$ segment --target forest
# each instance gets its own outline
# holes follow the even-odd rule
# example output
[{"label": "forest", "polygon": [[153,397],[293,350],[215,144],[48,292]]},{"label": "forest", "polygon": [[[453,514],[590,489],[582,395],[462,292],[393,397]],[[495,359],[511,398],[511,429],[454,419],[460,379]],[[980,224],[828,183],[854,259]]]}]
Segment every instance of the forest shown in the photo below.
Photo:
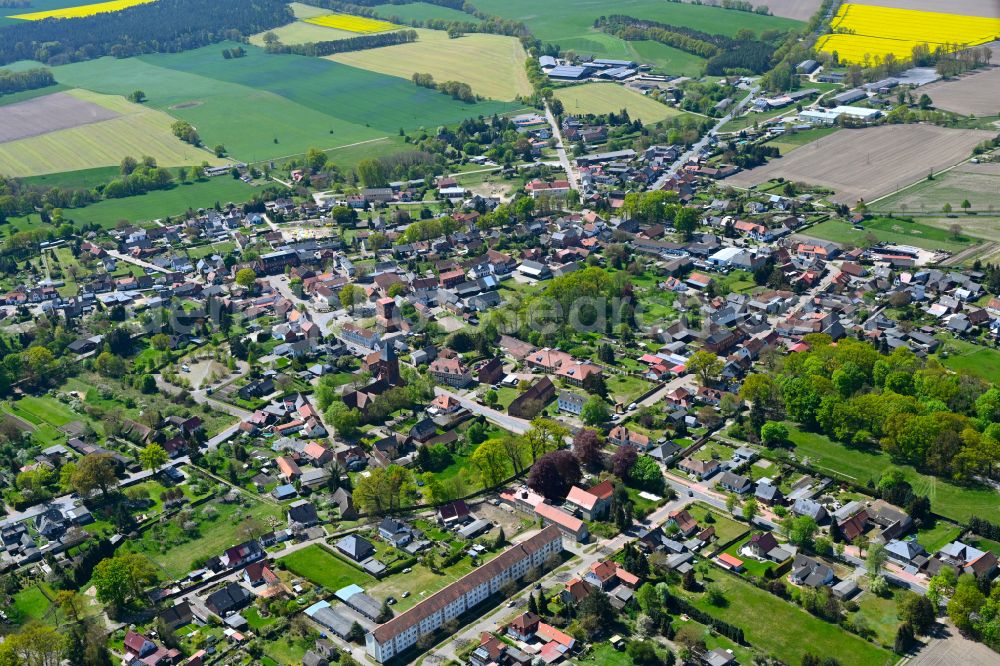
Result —
[{"label": "forest", "polygon": [[21,71],[15,71],[4,69],[0,71],[0,95],[8,94],[50,86],[56,83],[51,71],[45,68],[35,68]]},{"label": "forest", "polygon": [[[457,3],[462,6],[455,7],[450,0],[430,3],[466,12],[480,21],[455,21],[443,19],[412,20],[408,22],[411,27],[433,29],[447,32],[452,36],[458,36],[465,33],[479,33],[521,37],[528,37],[530,33],[524,23],[489,15],[480,11],[468,3]],[[340,0],[308,0],[307,4],[335,11],[360,16],[394,18],[369,7],[385,3],[368,0],[357,3],[344,2]],[[397,2],[391,4],[410,4],[403,2]]]},{"label": "forest", "polygon": [[920,358],[904,347],[885,354],[869,343],[847,338],[832,344],[828,335],[812,334],[804,337],[811,350],[772,359],[768,373],[748,376],[740,394],[752,404],[746,435],[754,438],[766,420],[790,419],[854,448],[878,447],[899,462],[909,463],[928,473],[962,482],[978,476],[995,476],[996,461],[1000,459],[1000,390],[976,376],[951,373],[934,358]]},{"label": "forest", "polygon": [[293,16],[287,4],[281,0],[214,0],[210,4],[199,0],[160,0],[120,11],[69,20],[52,19],[25,22],[0,28],[0,65],[20,60],[38,60],[51,66],[106,56],[125,57],[154,52],[177,52],[265,31],[292,22]]},{"label": "forest", "polygon": [[707,59],[706,72],[712,75],[719,75],[735,70],[760,74],[770,69],[774,48],[768,42],[757,40],[751,31],[740,31],[735,38],[703,32],[682,26],[678,26],[622,15],[612,15],[599,18],[595,23],[595,27],[627,41],[649,40],[658,42]]}]

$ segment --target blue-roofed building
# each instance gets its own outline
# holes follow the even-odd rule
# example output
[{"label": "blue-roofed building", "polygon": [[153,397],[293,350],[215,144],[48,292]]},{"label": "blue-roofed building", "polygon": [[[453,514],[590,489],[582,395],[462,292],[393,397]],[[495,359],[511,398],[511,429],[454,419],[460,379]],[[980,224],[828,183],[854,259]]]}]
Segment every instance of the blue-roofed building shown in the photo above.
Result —
[{"label": "blue-roofed building", "polygon": [[275,499],[279,500],[286,500],[294,497],[297,495],[297,491],[294,485],[290,484],[287,484],[276,487],[272,493]]},{"label": "blue-roofed building", "polygon": [[548,76],[553,79],[568,80],[581,80],[589,78],[593,70],[589,67],[577,66],[561,65],[555,67],[548,72]]},{"label": "blue-roofed building", "polygon": [[351,584],[335,592],[335,596],[342,601],[346,602],[349,599],[354,595],[360,593],[364,593],[364,589],[356,584]]}]

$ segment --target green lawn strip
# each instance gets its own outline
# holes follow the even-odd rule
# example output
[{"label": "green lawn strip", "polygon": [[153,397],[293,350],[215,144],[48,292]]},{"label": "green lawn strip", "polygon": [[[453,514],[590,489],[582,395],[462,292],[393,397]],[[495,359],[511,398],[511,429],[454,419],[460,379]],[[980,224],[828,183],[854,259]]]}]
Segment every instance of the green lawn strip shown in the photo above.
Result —
[{"label": "green lawn strip", "polygon": [[795,444],[795,452],[800,463],[805,464],[821,473],[849,479],[864,486],[869,480],[877,481],[883,470],[891,466],[901,469],[908,482],[912,485],[915,493],[926,495],[930,498],[933,510],[940,515],[964,523],[973,515],[993,515],[1000,510],[1000,494],[988,487],[967,487],[921,473],[909,465],[893,463],[890,457],[879,450],[850,448],[834,442],[824,435],[803,431],[792,424],[788,424],[791,441]]},{"label": "green lawn strip", "polygon": [[949,522],[942,520],[938,520],[934,526],[929,528],[923,528],[918,531],[917,538],[918,543],[926,549],[931,554],[938,552],[944,546],[958,538],[962,531],[962,528]]},{"label": "green lawn strip", "polygon": [[948,230],[916,222],[911,222],[896,218],[876,218],[864,221],[863,228],[855,229],[849,222],[838,219],[832,219],[802,230],[803,235],[843,244],[866,245],[865,239],[870,235],[880,241],[915,246],[931,250],[940,249],[951,252],[958,252],[973,244],[982,240],[962,234],[956,237]]},{"label": "green lawn strip", "polygon": [[700,609],[726,622],[742,628],[748,643],[789,664],[799,664],[805,654],[836,655],[841,662],[855,666],[887,666],[896,662],[896,658],[891,653],[841,629],[838,625],[826,622],[789,603],[734,576],[721,571],[712,571],[708,584],[715,586],[723,592],[727,602],[724,607],[714,606],[706,601],[704,593],[693,593],[674,588],[674,593],[687,598]]},{"label": "green lawn strip", "polygon": [[651,388],[652,384],[646,380],[641,378],[628,375],[618,374],[612,374],[607,377],[606,384],[611,394],[619,401],[627,404],[633,401]]},{"label": "green lawn strip", "polygon": [[51,604],[50,598],[54,598],[55,592],[45,583],[37,583],[25,588],[14,595],[14,602],[13,607],[19,617],[26,619],[43,620],[48,614]]},{"label": "green lawn strip", "polygon": [[364,587],[375,579],[364,571],[326,550],[317,543],[283,557],[279,561],[285,565],[289,571],[331,591],[335,591],[353,583]]}]

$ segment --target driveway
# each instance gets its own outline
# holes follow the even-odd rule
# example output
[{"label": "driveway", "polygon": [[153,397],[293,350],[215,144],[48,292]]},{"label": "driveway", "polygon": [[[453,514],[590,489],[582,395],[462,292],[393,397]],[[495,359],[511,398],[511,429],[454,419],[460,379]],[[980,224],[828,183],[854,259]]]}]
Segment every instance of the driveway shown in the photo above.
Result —
[{"label": "driveway", "polygon": [[471,399],[439,387],[435,387],[435,395],[447,395],[460,403],[462,407],[475,414],[480,415],[503,428],[516,434],[522,435],[530,429],[530,423],[523,419],[511,416],[490,408],[483,406]]}]

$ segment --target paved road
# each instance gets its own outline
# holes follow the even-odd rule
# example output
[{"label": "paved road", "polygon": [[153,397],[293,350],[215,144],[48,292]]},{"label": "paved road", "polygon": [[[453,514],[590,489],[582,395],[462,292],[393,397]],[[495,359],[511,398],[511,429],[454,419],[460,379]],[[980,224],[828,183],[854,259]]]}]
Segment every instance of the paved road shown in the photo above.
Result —
[{"label": "paved road", "polygon": [[565,146],[559,125],[551,111],[547,102],[545,108],[546,117],[552,130],[553,136],[556,140],[556,149],[559,159],[560,164],[567,174],[567,179],[572,189],[579,190],[579,183],[570,161],[565,150]]},{"label": "paved road", "polygon": [[147,269],[162,273],[167,273],[164,269],[151,263],[126,255],[114,250],[107,250],[108,255],[119,261],[124,261],[141,267]]},{"label": "paved road", "polygon": [[715,136],[721,127],[728,122],[744,108],[758,91],[760,86],[755,86],[728,114],[720,119],[711,130],[687,151],[678,158],[654,183],[650,190],[662,189],[668,179],[692,159],[705,147],[709,144],[711,138]]},{"label": "paved road", "polygon": [[435,395],[447,395],[459,402],[464,408],[471,412],[482,416],[503,428],[516,434],[523,435],[530,427],[530,423],[523,419],[511,416],[479,404],[473,400],[439,387],[435,387]]}]

